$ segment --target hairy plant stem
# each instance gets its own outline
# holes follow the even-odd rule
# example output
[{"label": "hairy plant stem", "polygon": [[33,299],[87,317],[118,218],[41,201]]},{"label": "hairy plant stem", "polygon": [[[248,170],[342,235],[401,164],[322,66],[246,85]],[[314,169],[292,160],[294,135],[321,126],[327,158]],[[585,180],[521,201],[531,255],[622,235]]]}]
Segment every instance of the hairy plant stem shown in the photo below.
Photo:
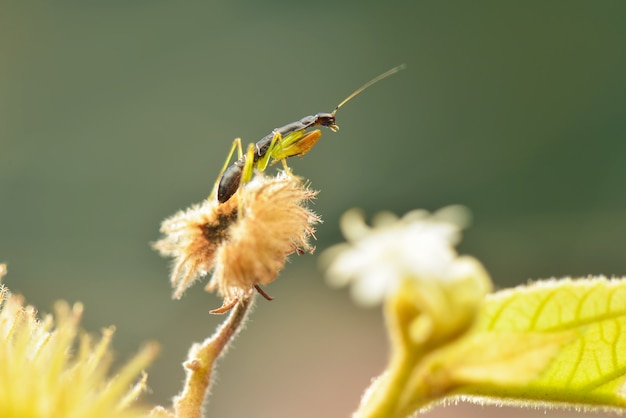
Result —
[{"label": "hairy plant stem", "polygon": [[216,361],[244,324],[248,312],[253,302],[254,294],[248,298],[240,300],[231,311],[229,316],[219,327],[212,336],[201,343],[192,345],[187,360],[184,364],[186,371],[186,380],[183,390],[174,400],[175,418],[201,418],[203,414],[203,404],[209,392],[211,381],[211,375]]}]

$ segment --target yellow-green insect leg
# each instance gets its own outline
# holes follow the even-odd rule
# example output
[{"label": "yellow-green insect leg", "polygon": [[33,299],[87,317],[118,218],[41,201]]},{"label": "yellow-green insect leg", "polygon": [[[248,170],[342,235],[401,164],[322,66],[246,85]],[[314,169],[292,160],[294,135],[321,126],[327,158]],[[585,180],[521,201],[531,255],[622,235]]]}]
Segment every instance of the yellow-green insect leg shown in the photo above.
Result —
[{"label": "yellow-green insect leg", "polygon": [[[237,193],[245,186],[245,184],[251,180],[254,172],[255,163],[254,158],[255,144],[249,144],[246,154],[245,164],[244,165],[242,171],[240,183]],[[243,216],[243,213],[245,202],[242,195],[242,199],[238,206],[238,217],[240,220]]]},{"label": "yellow-green insect leg", "polygon": [[322,134],[320,130],[314,130],[306,133],[303,133],[293,140],[289,142],[285,141],[283,145],[283,157],[285,158],[295,156],[302,156],[309,152],[316,143],[321,138]]},{"label": "yellow-green insect leg", "polygon": [[255,164],[254,159],[255,144],[249,144],[246,154],[246,161],[242,171],[241,183],[242,185],[248,182],[252,179]]},{"label": "yellow-green insect leg", "polygon": [[267,166],[276,146],[282,142],[283,138],[280,133],[275,131],[271,142],[264,156],[260,158],[257,162],[257,166],[260,171],[264,171],[267,167]]},{"label": "yellow-green insect leg", "polygon": [[230,151],[218,176],[214,184],[213,188],[209,197],[209,201],[210,200],[214,199],[220,181],[223,174],[228,166],[236,149],[238,153],[238,158],[241,159],[243,154],[242,147],[241,138],[236,138],[233,142]]},{"label": "yellow-green insect leg", "polygon": [[290,149],[301,140],[305,134],[304,130],[299,130],[288,134],[279,141],[272,147],[271,152],[268,149],[268,154],[271,154],[272,159],[277,160],[282,160],[295,155]]}]

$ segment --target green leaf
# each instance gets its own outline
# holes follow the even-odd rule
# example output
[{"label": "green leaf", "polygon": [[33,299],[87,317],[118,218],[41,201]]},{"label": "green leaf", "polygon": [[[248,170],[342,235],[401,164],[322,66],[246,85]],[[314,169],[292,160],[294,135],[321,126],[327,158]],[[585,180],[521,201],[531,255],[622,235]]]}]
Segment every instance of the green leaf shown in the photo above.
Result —
[{"label": "green leaf", "polygon": [[[560,407],[565,406],[623,410],[626,406],[626,278],[609,280],[603,277],[539,281],[532,284],[490,294],[483,299],[469,328],[458,328],[456,334],[445,332],[446,337],[419,343],[411,338],[410,327],[425,314],[417,308],[409,309],[405,299],[425,301],[427,297],[416,298],[414,292],[403,289],[386,310],[391,329],[405,330],[395,332],[394,346],[400,345],[403,349],[396,349],[385,374],[378,379],[360,407],[358,417],[406,417],[445,399],[458,398],[478,403],[514,404],[520,406]],[[461,304],[449,303],[449,311],[431,310],[429,319],[433,330],[446,320],[435,317],[432,313],[455,316],[464,311]],[[447,289],[447,300],[454,301],[468,290],[458,286]]]},{"label": "green leaf", "polygon": [[548,403],[565,403],[626,408],[626,279],[597,278],[550,280],[495,293],[488,297],[473,329],[458,341],[434,354],[422,367],[421,378],[435,370],[445,370],[446,384],[454,393],[491,398],[500,402],[509,400]]}]

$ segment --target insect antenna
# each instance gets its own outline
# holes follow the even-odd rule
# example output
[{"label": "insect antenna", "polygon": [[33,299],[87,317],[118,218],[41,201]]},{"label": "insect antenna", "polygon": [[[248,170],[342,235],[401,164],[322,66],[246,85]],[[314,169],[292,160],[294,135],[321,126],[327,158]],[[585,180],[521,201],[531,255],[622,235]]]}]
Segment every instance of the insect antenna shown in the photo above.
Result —
[{"label": "insect antenna", "polygon": [[335,108],[330,114],[334,116],[339,109],[345,104],[359,94],[374,84],[406,68],[406,63],[401,65],[393,68],[383,73],[366,83],[351,94],[338,104]]}]

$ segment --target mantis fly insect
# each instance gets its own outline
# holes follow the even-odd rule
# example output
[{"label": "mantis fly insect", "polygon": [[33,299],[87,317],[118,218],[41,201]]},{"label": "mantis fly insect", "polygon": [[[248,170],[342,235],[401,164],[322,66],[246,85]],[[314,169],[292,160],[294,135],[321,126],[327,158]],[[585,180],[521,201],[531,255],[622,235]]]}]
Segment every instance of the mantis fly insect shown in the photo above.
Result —
[{"label": "mantis fly insect", "polygon": [[[318,126],[324,126],[335,132],[339,129],[335,116],[338,110],[350,100],[374,84],[406,67],[402,65],[391,69],[371,80],[353,92],[336,106],[331,113],[319,113],[304,117],[299,120],[275,129],[256,143],[249,146],[246,155],[242,153],[241,141],[239,138],[235,140],[230,152],[210,197],[214,197],[216,188],[218,201],[223,203],[229,200],[239,189],[242,184],[251,180],[254,168],[265,170],[271,158],[275,162],[281,161],[286,172],[290,172],[285,160],[293,156],[301,156],[309,152],[322,135],[319,129],[306,132],[307,129]],[[239,159],[228,167],[228,163],[237,147]]]}]

